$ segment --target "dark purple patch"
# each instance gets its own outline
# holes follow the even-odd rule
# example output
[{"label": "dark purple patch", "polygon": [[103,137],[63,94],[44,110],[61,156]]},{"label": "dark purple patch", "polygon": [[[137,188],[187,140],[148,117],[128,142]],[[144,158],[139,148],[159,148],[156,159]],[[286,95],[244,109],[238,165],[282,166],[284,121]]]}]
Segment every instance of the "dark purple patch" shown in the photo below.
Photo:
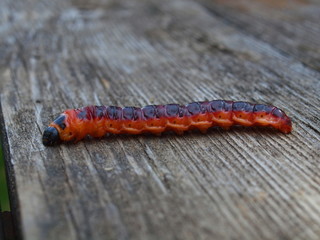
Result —
[{"label": "dark purple patch", "polygon": [[124,107],[122,111],[123,111],[122,114],[123,119],[126,120],[133,120],[134,118],[134,108],[132,107]]},{"label": "dark purple patch", "polygon": [[280,109],[275,107],[272,112],[272,116],[273,115],[279,118],[284,118],[286,116],[284,112]]},{"label": "dark purple patch", "polygon": [[121,119],[122,117],[122,108],[120,107],[116,107],[115,115],[115,119]]},{"label": "dark purple patch", "polygon": [[254,106],[255,105],[247,102],[246,101],[246,105],[244,110],[246,111],[244,112],[250,112],[250,114],[253,110]]},{"label": "dark purple patch", "polygon": [[108,118],[112,120],[115,119],[116,106],[108,106],[107,108],[107,112]]},{"label": "dark purple patch", "polygon": [[79,111],[77,115],[77,118],[82,119],[82,120],[87,119],[87,113],[85,109],[79,109]]},{"label": "dark purple patch", "polygon": [[211,111],[214,112],[223,111],[224,109],[225,101],[221,100],[215,100],[210,102],[211,107]]},{"label": "dark purple patch", "polygon": [[224,109],[223,110],[228,112],[231,111],[232,111],[232,107],[234,103],[233,101],[223,101],[225,102],[224,107]]},{"label": "dark purple patch", "polygon": [[244,111],[245,106],[245,102],[234,102],[233,105],[232,110],[235,111]]},{"label": "dark purple patch", "polygon": [[211,109],[210,102],[202,102],[198,103],[200,104],[201,113],[203,113],[203,114],[211,111]]},{"label": "dark purple patch", "polygon": [[264,112],[268,114],[272,112],[271,111],[275,108],[272,106],[261,104],[256,104],[255,106],[254,104],[253,112]]},{"label": "dark purple patch", "polygon": [[143,107],[142,110],[144,117],[147,119],[155,118],[156,110],[154,105],[150,105]]},{"label": "dark purple patch", "polygon": [[200,114],[201,110],[200,105],[198,102],[195,102],[188,104],[186,107],[188,111],[191,115],[195,115]]},{"label": "dark purple patch", "polygon": [[65,115],[61,115],[56,119],[55,118],[54,123],[58,125],[62,130],[64,130],[66,126],[65,123]]},{"label": "dark purple patch", "polygon": [[252,112],[252,111],[254,107],[255,106],[247,102],[234,102],[232,108],[233,111],[239,111],[248,112]]},{"label": "dark purple patch", "polygon": [[188,112],[186,107],[184,106],[179,106],[179,117],[189,116],[190,115],[189,112]]},{"label": "dark purple patch", "polygon": [[166,112],[167,116],[171,117],[175,117],[178,116],[179,112],[179,105],[177,104],[169,104],[165,106],[166,110]]},{"label": "dark purple patch", "polygon": [[109,119],[114,120],[122,119],[121,118],[122,112],[122,108],[114,106],[108,106],[107,109],[107,114],[109,118]]},{"label": "dark purple patch", "polygon": [[161,105],[157,105],[156,108],[156,117],[159,118],[164,117],[166,113],[165,110],[165,106]]},{"label": "dark purple patch", "polygon": [[142,119],[142,112],[141,108],[135,108],[134,106],[134,114],[133,112],[134,116],[134,120],[138,120]]},{"label": "dark purple patch", "polygon": [[89,107],[84,107],[84,109],[86,112],[87,113],[86,118],[89,120],[93,119],[95,116],[95,106],[87,106]]},{"label": "dark purple patch", "polygon": [[96,106],[95,109],[95,116],[98,118],[104,118],[102,117],[106,116],[107,108],[104,106]]}]

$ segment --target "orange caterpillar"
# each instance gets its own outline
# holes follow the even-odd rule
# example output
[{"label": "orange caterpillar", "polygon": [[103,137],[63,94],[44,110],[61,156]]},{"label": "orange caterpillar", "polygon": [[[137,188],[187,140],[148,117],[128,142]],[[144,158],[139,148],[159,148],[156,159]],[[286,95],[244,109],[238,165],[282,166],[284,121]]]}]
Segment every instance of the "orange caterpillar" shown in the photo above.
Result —
[{"label": "orange caterpillar", "polygon": [[283,111],[276,107],[262,104],[254,104],[246,102],[237,102],[221,100],[213,100],[215,101],[195,102],[182,106],[177,104],[159,105],[150,105],[142,108],[128,107],[123,108],[112,106],[90,106],[77,109],[67,110],[60,115],[57,119],[52,122],[43,134],[43,144],[47,146],[53,145],[61,141],[81,140],[88,135],[99,138],[108,133],[119,134],[135,134],[148,133],[159,134],[165,131],[173,131],[180,134],[192,128],[196,128],[203,132],[213,126],[218,126],[227,129],[234,125],[249,126],[270,126],[284,133],[290,133],[292,129],[291,120]]}]

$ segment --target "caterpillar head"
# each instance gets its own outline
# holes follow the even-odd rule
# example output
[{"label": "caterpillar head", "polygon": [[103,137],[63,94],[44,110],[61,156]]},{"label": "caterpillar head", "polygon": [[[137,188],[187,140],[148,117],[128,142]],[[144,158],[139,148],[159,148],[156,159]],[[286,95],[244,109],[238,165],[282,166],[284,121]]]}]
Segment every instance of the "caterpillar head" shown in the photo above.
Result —
[{"label": "caterpillar head", "polygon": [[51,146],[57,144],[60,140],[59,134],[58,130],[54,127],[48,126],[50,127],[46,128],[43,134],[43,136],[42,141],[45,146]]},{"label": "caterpillar head", "polygon": [[62,131],[66,128],[65,119],[65,115],[61,114],[58,118],[53,121],[44,131],[42,140],[44,145],[47,146],[51,146],[56,144],[60,142],[60,135],[59,133],[62,129]]},{"label": "caterpillar head", "polygon": [[56,144],[60,142],[61,141],[70,141],[74,139],[75,137],[74,131],[71,131],[70,127],[68,127],[69,124],[67,123],[66,116],[65,114],[61,114],[58,118],[53,121],[45,130],[43,134],[42,141],[45,146],[51,146]]}]

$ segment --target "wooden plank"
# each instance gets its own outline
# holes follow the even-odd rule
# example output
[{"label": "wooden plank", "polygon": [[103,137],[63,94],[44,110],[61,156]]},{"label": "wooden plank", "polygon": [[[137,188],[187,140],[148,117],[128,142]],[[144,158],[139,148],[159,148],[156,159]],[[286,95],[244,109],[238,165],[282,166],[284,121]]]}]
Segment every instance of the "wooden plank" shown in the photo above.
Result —
[{"label": "wooden plank", "polygon": [[[319,138],[319,73],[293,57],[284,55],[270,44],[245,34],[236,26],[231,26],[222,19],[209,13],[198,3],[191,1],[71,1],[31,1],[4,1],[0,13],[0,91],[2,130],[6,133],[7,164],[15,183],[11,196],[16,202],[17,217],[21,227],[21,236],[25,239],[283,239],[319,239],[319,212]],[[94,104],[139,106],[174,102],[181,103],[216,98],[272,103],[287,111],[294,121],[294,132],[287,136],[271,130],[237,128],[227,132],[215,128],[207,134],[189,133],[182,136],[167,134],[161,137],[147,136],[114,136],[101,140],[86,140],[73,145],[62,145],[51,148],[44,147],[41,142],[42,130],[64,109]]]},{"label": "wooden plank", "polygon": [[320,29],[319,25],[320,19],[320,2],[309,0],[260,0],[256,1],[248,0],[237,1],[213,0],[197,0],[216,17],[220,18],[227,24],[234,26],[242,32],[248,34],[269,44],[283,55],[297,59],[304,64],[318,71],[320,70],[320,54],[319,41]]}]

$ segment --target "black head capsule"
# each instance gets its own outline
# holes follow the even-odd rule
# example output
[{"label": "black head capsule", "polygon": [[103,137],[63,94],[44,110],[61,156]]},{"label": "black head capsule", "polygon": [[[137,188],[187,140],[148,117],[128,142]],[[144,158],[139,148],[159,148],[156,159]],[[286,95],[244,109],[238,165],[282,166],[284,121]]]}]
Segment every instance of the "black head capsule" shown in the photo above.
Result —
[{"label": "black head capsule", "polygon": [[60,140],[59,134],[57,129],[54,127],[49,127],[47,128],[46,128],[43,134],[43,136],[42,140],[44,145],[47,146],[51,146],[57,144]]}]

